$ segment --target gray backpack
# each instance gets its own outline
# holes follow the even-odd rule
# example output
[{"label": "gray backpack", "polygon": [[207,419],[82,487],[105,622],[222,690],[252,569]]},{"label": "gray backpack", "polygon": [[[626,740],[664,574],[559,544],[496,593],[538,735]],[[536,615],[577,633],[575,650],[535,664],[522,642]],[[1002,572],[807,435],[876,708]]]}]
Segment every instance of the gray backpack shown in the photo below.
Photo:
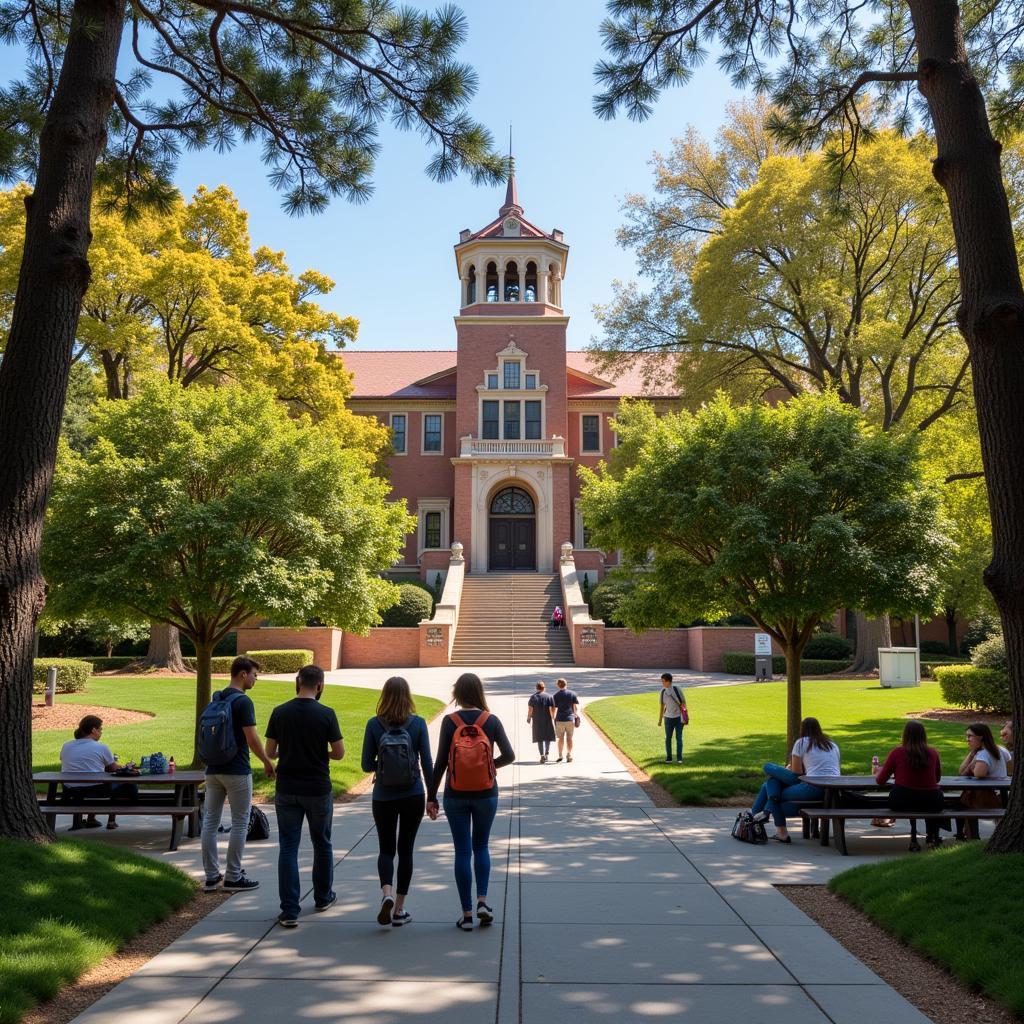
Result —
[{"label": "gray backpack", "polygon": [[417,777],[417,763],[410,734],[404,725],[386,729],[378,744],[376,778],[381,785],[389,788],[406,789],[414,785]]}]

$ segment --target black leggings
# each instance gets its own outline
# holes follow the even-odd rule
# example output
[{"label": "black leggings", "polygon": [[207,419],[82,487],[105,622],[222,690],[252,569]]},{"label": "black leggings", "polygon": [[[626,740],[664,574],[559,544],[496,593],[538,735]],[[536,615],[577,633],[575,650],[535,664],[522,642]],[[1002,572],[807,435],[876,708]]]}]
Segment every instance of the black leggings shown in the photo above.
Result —
[{"label": "black leggings", "polygon": [[[943,811],[944,795],[941,790],[916,790],[894,784],[890,789],[888,804],[891,809],[897,812],[902,812],[918,810],[936,813]],[[925,819],[926,837],[932,841],[938,838],[939,829],[944,825],[941,819]],[[912,820],[913,832],[916,838],[916,820]]]},{"label": "black leggings", "polygon": [[378,872],[381,886],[393,884],[394,860],[397,852],[398,868],[397,895],[408,895],[413,871],[413,852],[416,836],[425,812],[425,797],[421,794],[394,800],[372,800],[372,810],[379,841]]}]

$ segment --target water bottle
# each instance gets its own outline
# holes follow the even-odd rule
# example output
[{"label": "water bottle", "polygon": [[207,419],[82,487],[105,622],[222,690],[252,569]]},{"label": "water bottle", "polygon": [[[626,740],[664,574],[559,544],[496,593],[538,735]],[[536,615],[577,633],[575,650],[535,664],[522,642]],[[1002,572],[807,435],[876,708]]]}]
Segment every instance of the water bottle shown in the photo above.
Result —
[{"label": "water bottle", "polygon": [[872,776],[876,776],[879,770],[880,766],[880,762],[879,757],[876,755],[872,757],[871,764],[871,772]]},{"label": "water bottle", "polygon": [[176,770],[175,758],[171,756],[168,763],[168,774],[174,774]]},{"label": "water bottle", "polygon": [[151,773],[150,762],[150,755],[143,755],[140,767],[140,774],[147,775]]}]

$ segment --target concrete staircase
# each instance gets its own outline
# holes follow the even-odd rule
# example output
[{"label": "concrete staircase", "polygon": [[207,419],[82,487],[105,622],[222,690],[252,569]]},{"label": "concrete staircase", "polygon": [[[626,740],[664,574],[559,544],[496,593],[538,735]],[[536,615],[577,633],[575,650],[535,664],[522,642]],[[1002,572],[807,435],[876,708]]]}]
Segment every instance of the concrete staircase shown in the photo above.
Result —
[{"label": "concrete staircase", "polygon": [[465,576],[451,664],[463,666],[554,666],[575,664],[567,629],[554,630],[550,629],[550,617],[556,605],[562,604],[559,576],[555,575],[511,572]]}]

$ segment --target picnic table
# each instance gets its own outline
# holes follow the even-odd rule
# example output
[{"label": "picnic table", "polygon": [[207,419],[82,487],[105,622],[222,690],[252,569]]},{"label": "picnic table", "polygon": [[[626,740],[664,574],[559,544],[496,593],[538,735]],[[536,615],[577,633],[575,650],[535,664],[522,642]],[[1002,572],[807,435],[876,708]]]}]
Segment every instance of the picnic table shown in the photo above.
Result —
[{"label": "picnic table", "polygon": [[809,808],[800,812],[805,819],[819,819],[821,843],[824,847],[829,845],[829,824],[835,822],[836,845],[842,855],[846,855],[845,821],[850,818],[894,817],[912,819],[934,817],[953,817],[969,819],[1001,818],[1007,803],[1011,779],[976,778],[956,775],[941,777],[938,784],[945,794],[974,790],[996,791],[1000,797],[1001,809],[959,809],[953,806],[941,814],[895,812],[888,808],[882,798],[874,805],[866,802],[858,806],[843,806],[843,793],[860,794],[889,791],[892,781],[880,786],[873,775],[816,776],[802,775],[800,780],[824,790],[823,810]]},{"label": "picnic table", "polygon": [[[47,784],[47,792],[38,802],[51,828],[55,828],[57,815],[105,814],[128,815],[170,815],[172,822],[169,850],[178,848],[183,823],[187,821],[188,837],[195,837],[199,830],[200,799],[198,786],[206,779],[203,771],[179,770],[169,774],[150,774],[135,776],[124,776],[106,772],[94,773],[70,772],[38,772],[33,774],[34,784]],[[141,794],[139,801],[134,803],[119,803],[90,799],[81,804],[72,802],[73,790],[66,789],[60,794],[57,788],[64,783],[78,783],[92,785],[106,785],[133,784],[141,787],[161,787],[160,792]]]}]

